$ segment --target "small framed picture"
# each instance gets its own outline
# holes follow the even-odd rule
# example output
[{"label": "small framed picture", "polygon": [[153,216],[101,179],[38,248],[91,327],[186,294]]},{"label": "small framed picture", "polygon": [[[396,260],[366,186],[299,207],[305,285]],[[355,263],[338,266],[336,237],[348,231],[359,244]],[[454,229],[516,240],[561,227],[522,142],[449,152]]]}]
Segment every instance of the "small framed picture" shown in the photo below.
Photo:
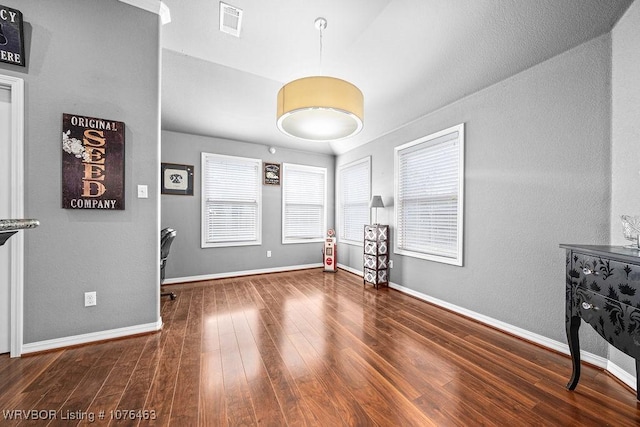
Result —
[{"label": "small framed picture", "polygon": [[194,167],[193,165],[186,165],[167,163],[161,163],[161,194],[184,195],[193,195]]},{"label": "small framed picture", "polygon": [[280,185],[280,164],[274,163],[264,163],[264,185]]}]

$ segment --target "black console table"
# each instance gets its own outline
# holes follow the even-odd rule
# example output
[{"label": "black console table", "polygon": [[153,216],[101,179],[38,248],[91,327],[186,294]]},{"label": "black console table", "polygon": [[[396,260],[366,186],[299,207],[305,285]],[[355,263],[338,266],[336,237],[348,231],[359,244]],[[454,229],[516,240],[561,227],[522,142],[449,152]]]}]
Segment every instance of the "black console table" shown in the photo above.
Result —
[{"label": "black console table", "polygon": [[16,231],[7,231],[3,232],[0,232],[0,246],[4,245],[7,240],[12,236],[18,232]]},{"label": "black console table", "polygon": [[[636,377],[640,376],[640,250],[618,246],[559,245],[566,250],[566,332],[572,360],[573,372],[567,387],[570,391],[576,388],[580,375],[580,350],[578,332],[582,318],[587,323],[612,345],[636,360]],[[640,401],[640,387],[636,398]]]}]

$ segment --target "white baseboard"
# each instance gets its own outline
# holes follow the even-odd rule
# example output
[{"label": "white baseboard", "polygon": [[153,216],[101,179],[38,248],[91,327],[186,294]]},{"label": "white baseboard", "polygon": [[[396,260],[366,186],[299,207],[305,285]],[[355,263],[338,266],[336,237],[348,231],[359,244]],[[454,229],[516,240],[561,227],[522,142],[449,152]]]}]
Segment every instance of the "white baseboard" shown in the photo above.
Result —
[{"label": "white baseboard", "polygon": [[337,264],[338,268],[342,269],[354,274],[358,275],[362,277],[363,275],[364,274],[360,271],[346,265],[344,265],[339,263]]},{"label": "white baseboard", "polygon": [[636,376],[635,376],[624,370],[617,365],[610,361],[607,362],[606,370],[612,375],[634,390],[637,390],[637,385]]},{"label": "white baseboard", "polygon": [[[162,327],[162,321],[160,318],[157,323],[152,323],[110,330],[48,340],[25,344],[22,345],[21,354],[25,354],[38,352],[73,346],[145,333],[159,331]],[[313,268],[322,267],[322,263],[313,264],[281,267],[215,274],[199,276],[193,276],[182,278],[166,279],[164,284],[198,281],[241,276],[279,272],[298,270]]]},{"label": "white baseboard", "polygon": [[[492,327],[526,340],[561,353],[569,355],[570,351],[568,345],[535,333],[478,313],[433,297],[426,295],[406,287],[390,282],[389,287],[425,301],[444,308]],[[608,363],[607,359],[585,351],[581,350],[581,360],[601,368],[607,369]]]},{"label": "white baseboard", "polygon": [[95,342],[100,341],[114,339],[144,333],[155,332],[161,329],[163,324],[161,318],[155,323],[151,323],[91,333],[42,341],[22,345],[21,354],[25,354],[45,351]]},{"label": "white baseboard", "polygon": [[[567,355],[570,354],[568,345],[557,341],[455,305],[402,286],[390,281],[389,287],[421,300],[431,303],[526,340]],[[144,333],[155,332],[162,328],[163,321],[159,318],[158,322],[91,333],[25,344],[22,345],[21,354],[25,354],[50,350]],[[170,283],[209,280],[221,278],[289,271],[321,267],[323,263],[246,271],[180,278],[165,280],[165,284]],[[581,350],[581,360],[605,370],[631,388],[637,390],[636,377],[605,358]],[[356,275],[363,276],[363,272],[339,263],[338,267]]]},{"label": "white baseboard", "polygon": [[322,267],[323,267],[323,263],[318,263],[314,264],[278,267],[263,269],[259,269],[242,271],[219,273],[205,275],[181,277],[177,278],[165,279],[163,283],[164,285],[171,284],[189,282],[212,280],[224,278],[237,277],[251,275],[274,273]]},{"label": "white baseboard", "polygon": [[[485,324],[541,346],[564,354],[569,355],[570,351],[568,345],[532,332],[455,305],[392,282],[390,282],[389,287],[419,299],[447,309],[451,311]],[[635,376],[630,374],[611,362],[606,358],[581,350],[580,356],[582,361],[589,363],[605,370],[633,389],[637,389],[636,380]],[[338,267],[357,275],[363,276],[362,272],[353,268],[338,263]]]}]

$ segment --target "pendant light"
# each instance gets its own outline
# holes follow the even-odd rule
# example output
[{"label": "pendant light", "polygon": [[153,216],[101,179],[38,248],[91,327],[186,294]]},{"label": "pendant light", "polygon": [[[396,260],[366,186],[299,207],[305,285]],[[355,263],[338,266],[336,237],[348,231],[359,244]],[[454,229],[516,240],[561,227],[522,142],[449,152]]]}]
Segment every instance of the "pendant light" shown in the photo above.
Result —
[{"label": "pendant light", "polygon": [[[363,129],[363,96],[361,91],[354,85],[344,80],[332,77],[322,76],[311,76],[292,81],[284,85],[278,93],[277,106],[277,127],[284,133],[290,136],[306,140],[319,141],[332,141],[354,136]],[[322,62],[322,31],[328,26],[325,18],[316,18],[315,27],[320,31],[320,59]]]}]

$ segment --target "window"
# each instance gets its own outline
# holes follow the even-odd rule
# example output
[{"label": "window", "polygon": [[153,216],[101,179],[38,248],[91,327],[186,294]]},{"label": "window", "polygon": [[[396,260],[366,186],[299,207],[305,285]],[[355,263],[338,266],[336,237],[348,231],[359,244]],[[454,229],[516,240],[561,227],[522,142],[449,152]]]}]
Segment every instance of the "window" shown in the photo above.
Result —
[{"label": "window", "polygon": [[464,123],[411,142],[395,148],[395,170],[396,232],[395,253],[456,265],[462,266],[463,218],[464,149]]},{"label": "window", "polygon": [[261,245],[261,160],[206,153],[202,153],[202,247],[215,247],[253,245]]},{"label": "window", "polygon": [[371,196],[370,187],[370,179],[371,161],[369,156],[365,158],[345,165],[340,168],[338,177],[339,181],[338,219],[339,223],[338,236],[341,242],[363,245],[363,235],[364,225],[370,223],[370,211],[369,204]]},{"label": "window", "polygon": [[326,204],[327,168],[322,168],[284,163],[282,168],[283,214],[283,243],[295,243],[322,242],[326,233]]}]

